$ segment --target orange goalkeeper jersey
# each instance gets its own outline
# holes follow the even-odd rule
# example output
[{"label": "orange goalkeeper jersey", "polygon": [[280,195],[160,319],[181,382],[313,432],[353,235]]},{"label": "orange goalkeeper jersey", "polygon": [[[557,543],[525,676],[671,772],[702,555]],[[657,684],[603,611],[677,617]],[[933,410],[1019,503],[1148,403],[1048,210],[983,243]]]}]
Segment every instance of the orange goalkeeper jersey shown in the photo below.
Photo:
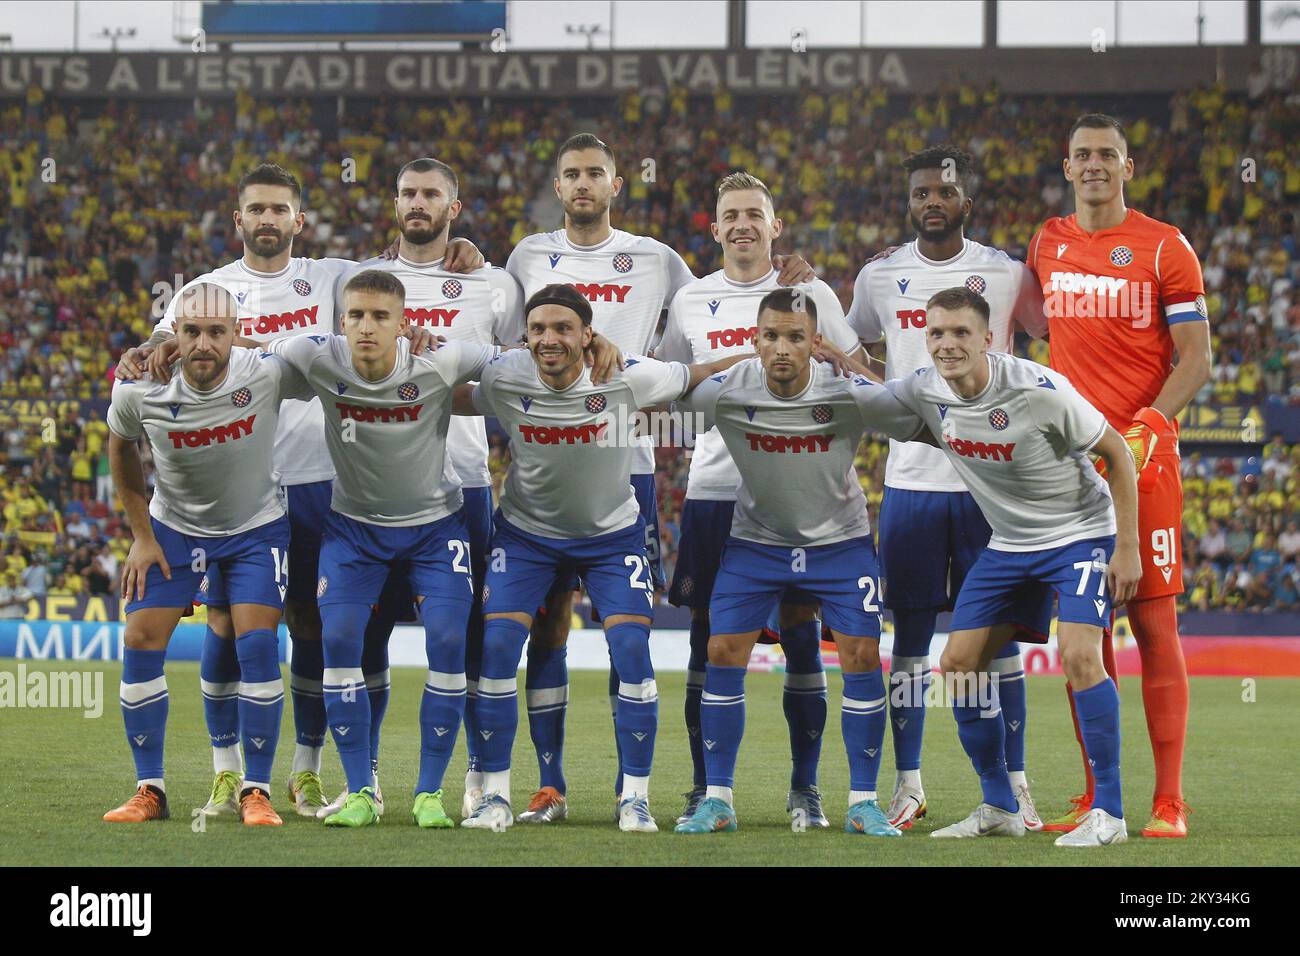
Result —
[{"label": "orange goalkeeper jersey", "polygon": [[1178,228],[1129,209],[1121,225],[1089,233],[1080,228],[1074,215],[1049,219],[1030,242],[1028,262],[1042,285],[1050,338],[1052,367],[1064,373],[1077,390],[1122,434],[1139,409],[1151,405],[1172,370],[1173,343],[1168,329],[1179,322],[1207,320],[1202,273],[1196,254]]}]

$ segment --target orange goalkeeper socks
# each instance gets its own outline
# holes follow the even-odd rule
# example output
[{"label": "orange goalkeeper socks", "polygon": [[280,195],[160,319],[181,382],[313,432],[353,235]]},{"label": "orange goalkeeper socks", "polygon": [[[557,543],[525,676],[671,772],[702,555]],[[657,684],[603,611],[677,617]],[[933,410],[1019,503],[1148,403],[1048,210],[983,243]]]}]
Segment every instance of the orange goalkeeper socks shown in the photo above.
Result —
[{"label": "orange goalkeeper socks", "polygon": [[1136,639],[1141,659],[1143,699],[1154,759],[1156,797],[1182,798],[1181,775],[1189,706],[1189,683],[1179,635],[1174,595],[1131,602],[1128,610],[1130,626]]}]

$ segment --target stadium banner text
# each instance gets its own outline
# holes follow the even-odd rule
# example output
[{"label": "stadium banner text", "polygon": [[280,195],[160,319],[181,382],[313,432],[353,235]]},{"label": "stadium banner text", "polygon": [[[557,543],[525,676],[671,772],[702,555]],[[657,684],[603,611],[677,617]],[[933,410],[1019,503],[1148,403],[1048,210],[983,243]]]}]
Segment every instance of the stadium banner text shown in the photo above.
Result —
[{"label": "stadium banner text", "polygon": [[1245,90],[1253,64],[1247,48],[1147,48],[1107,52],[1107,70],[1095,70],[1096,58],[1089,50],[813,50],[550,52],[331,52],[67,54],[59,52],[0,55],[0,97],[24,97],[32,85],[51,95],[74,98],[149,98],[232,97],[241,88],[255,95],[452,96],[616,95],[631,91],[663,94],[675,86],[702,95],[724,87],[739,95],[817,90],[826,93],[878,86],[923,94],[960,81],[983,85],[993,80],[1007,93],[1075,92],[1086,74],[1089,92],[1154,92],[1221,81],[1229,90]]}]

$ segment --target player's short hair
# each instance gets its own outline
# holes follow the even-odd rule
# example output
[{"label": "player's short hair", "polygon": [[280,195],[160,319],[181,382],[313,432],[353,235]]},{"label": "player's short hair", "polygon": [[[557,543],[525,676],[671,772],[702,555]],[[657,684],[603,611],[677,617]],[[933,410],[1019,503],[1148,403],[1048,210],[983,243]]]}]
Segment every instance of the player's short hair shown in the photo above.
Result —
[{"label": "player's short hair", "polygon": [[764,311],[771,311],[783,314],[806,314],[812,318],[814,332],[818,329],[817,307],[812,295],[805,289],[793,287],[783,287],[768,292],[759,302],[757,314],[760,318]]},{"label": "player's short hair", "polygon": [[551,284],[541,288],[528,299],[524,308],[526,318],[536,307],[547,304],[559,305],[570,309],[576,313],[584,326],[590,326],[592,321],[592,310],[589,301],[571,285],[561,284]]},{"label": "player's short hair", "polygon": [[350,292],[366,292],[394,296],[405,302],[405,289],[403,283],[394,275],[390,272],[374,269],[367,269],[352,276],[344,286],[343,293],[345,297]]},{"label": "player's short hair", "polygon": [[556,161],[557,175],[562,171],[561,162],[565,154],[572,151],[598,149],[605,153],[609,161],[611,170],[616,169],[615,155],[611,147],[592,133],[579,133],[572,136],[562,144],[556,154]]},{"label": "player's short hair", "polygon": [[744,170],[738,170],[730,173],[722,178],[717,185],[717,197],[719,201],[725,193],[740,190],[760,190],[766,197],[774,209],[774,199],[769,189],[763,181]]},{"label": "player's short hair", "polygon": [[946,289],[934,294],[926,303],[926,312],[934,308],[941,308],[947,311],[956,311],[962,309],[970,309],[977,313],[986,327],[989,323],[990,317],[990,308],[986,299],[982,296],[963,286]]},{"label": "player's short hair", "polygon": [[408,162],[400,169],[395,181],[395,188],[399,187],[402,176],[408,172],[421,173],[436,171],[443,175],[451,185],[451,197],[454,201],[458,196],[458,178],[452,167],[437,159],[429,157],[423,157]]},{"label": "player's short hair", "polygon": [[1097,129],[1112,129],[1117,132],[1127,153],[1127,137],[1123,126],[1119,120],[1107,114],[1099,113],[1087,113],[1079,116],[1071,127],[1067,139],[1067,155],[1070,142],[1077,131],[1082,128]]},{"label": "player's short hair", "polygon": [[958,185],[969,195],[973,186],[973,178],[975,170],[975,160],[971,154],[951,144],[940,144],[914,153],[905,158],[902,164],[909,177],[915,171],[923,169],[953,169]]},{"label": "player's short hair", "polygon": [[247,186],[254,185],[260,185],[281,186],[290,189],[296,203],[301,206],[301,184],[297,177],[290,171],[276,164],[270,163],[262,163],[249,170],[238,182],[238,193],[241,197]]},{"label": "player's short hair", "polygon": [[218,282],[206,280],[197,280],[179,291],[175,312],[177,322],[189,317],[220,318],[238,321],[238,303],[235,294]]}]

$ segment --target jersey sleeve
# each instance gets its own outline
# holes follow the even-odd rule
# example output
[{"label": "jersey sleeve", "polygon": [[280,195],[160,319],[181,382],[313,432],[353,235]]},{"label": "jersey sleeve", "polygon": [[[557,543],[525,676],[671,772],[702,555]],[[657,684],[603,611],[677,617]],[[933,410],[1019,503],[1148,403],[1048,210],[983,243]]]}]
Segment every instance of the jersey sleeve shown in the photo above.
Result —
[{"label": "jersey sleeve", "polygon": [[1167,324],[1172,325],[1188,321],[1208,321],[1204,295],[1204,286],[1200,263],[1190,244],[1181,232],[1175,232],[1163,241],[1157,251],[1155,264],[1160,296]]},{"label": "jersey sleeve", "polygon": [[485,388],[483,383],[481,382],[473,387],[472,396],[472,402],[481,415],[492,417],[497,417],[497,412],[491,400],[491,387]]},{"label": "jersey sleeve", "polygon": [[868,293],[869,286],[870,264],[863,267],[855,281],[853,299],[845,321],[860,341],[868,343],[880,342],[884,335],[883,325]]},{"label": "jersey sleeve", "polygon": [[307,379],[299,370],[279,356],[268,351],[261,353],[260,359],[267,366],[267,370],[276,376],[278,385],[278,393],[281,400],[294,399],[305,401],[315,397],[315,393]]},{"label": "jersey sleeve", "polygon": [[332,318],[332,331],[336,333],[340,332],[342,328],[341,321],[343,310],[343,292],[344,288],[353,275],[362,270],[366,264],[342,259],[331,259],[327,262],[339,264],[334,274],[333,291],[334,314]]},{"label": "jersey sleeve", "polygon": [[683,315],[685,304],[685,298],[675,298],[669,309],[667,321],[660,341],[655,350],[655,358],[661,361],[689,363],[693,361],[694,354],[683,328]]},{"label": "jersey sleeve", "polygon": [[714,426],[716,422],[716,407],[722,388],[728,377],[728,371],[708,377],[677,403],[678,408],[701,416],[700,427],[695,430],[697,434],[703,433]]},{"label": "jersey sleeve", "polygon": [[526,237],[513,248],[507,260],[505,269],[516,281],[522,290],[526,288],[525,262],[529,254],[528,248],[531,237]]},{"label": "jersey sleeve", "polygon": [[1066,377],[1054,371],[1040,367],[1038,385],[1028,394],[1037,424],[1070,451],[1085,452],[1094,446],[1104,435],[1107,424],[1104,415],[1079,394]]},{"label": "jersey sleeve", "polygon": [[524,320],[522,291],[516,278],[505,270],[493,266],[488,275],[491,292],[492,326],[493,335],[502,345],[511,346],[520,342],[525,338],[526,330]]},{"label": "jersey sleeve", "polygon": [[679,399],[687,389],[691,373],[686,365],[678,362],[665,362],[639,356],[626,355],[625,360],[626,366],[623,373],[623,379],[631,391],[637,408],[645,408]]},{"label": "jersey sleeve", "polygon": [[669,306],[678,292],[695,278],[689,267],[678,253],[668,245],[663,245],[667,275],[666,291],[664,302],[665,307]]},{"label": "jersey sleeve", "polygon": [[825,339],[847,354],[854,352],[859,346],[859,337],[848,324],[841,303],[830,287],[823,282],[817,282],[812,285],[813,296],[818,312],[818,330]]},{"label": "jersey sleeve", "polygon": [[892,389],[878,384],[863,376],[858,376],[849,384],[850,393],[858,407],[865,427],[869,430],[880,432],[898,441],[908,441],[917,436],[926,425],[916,411],[900,399]]},{"label": "jersey sleeve", "polygon": [[111,431],[124,439],[132,441],[137,440],[143,433],[141,413],[141,400],[146,386],[139,383],[118,381],[114,385],[111,395],[111,403],[107,413],[107,423]]},{"label": "jersey sleeve", "polygon": [[1035,273],[1028,265],[1013,259],[1011,263],[1012,277],[1015,284],[1016,293],[1013,303],[1012,326],[1021,328],[1035,339],[1044,339],[1048,330],[1048,324],[1045,312],[1042,288]]},{"label": "jersey sleeve", "polygon": [[499,348],[495,346],[472,345],[462,342],[448,342],[435,352],[432,360],[443,369],[444,376],[450,385],[456,386],[480,379],[486,366],[499,354]]},{"label": "jersey sleeve", "polygon": [[300,335],[276,340],[266,344],[265,352],[277,356],[304,376],[313,358],[328,341],[328,337],[316,335]]}]

